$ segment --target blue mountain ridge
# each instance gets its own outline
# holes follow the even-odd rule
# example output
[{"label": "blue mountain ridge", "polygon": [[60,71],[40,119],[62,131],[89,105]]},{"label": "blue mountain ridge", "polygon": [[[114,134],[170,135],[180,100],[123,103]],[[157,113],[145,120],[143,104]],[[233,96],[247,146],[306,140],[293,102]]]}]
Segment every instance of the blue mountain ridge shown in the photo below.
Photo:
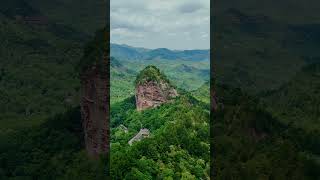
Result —
[{"label": "blue mountain ridge", "polygon": [[139,48],[126,45],[122,45],[111,43],[111,47],[110,52],[111,50],[111,56],[115,57],[119,59],[130,60],[152,60],[156,59],[177,60],[202,61],[205,61],[210,59],[210,50],[172,50],[165,48],[151,49],[143,48]]}]

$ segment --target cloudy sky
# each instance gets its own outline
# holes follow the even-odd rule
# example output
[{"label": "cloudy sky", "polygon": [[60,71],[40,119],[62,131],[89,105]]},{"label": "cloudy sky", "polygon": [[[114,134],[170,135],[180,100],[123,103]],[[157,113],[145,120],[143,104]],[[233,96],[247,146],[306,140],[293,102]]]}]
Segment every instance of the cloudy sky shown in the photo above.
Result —
[{"label": "cloudy sky", "polygon": [[186,49],[210,49],[210,0],[111,0],[111,43],[125,44],[138,47],[153,48]]}]

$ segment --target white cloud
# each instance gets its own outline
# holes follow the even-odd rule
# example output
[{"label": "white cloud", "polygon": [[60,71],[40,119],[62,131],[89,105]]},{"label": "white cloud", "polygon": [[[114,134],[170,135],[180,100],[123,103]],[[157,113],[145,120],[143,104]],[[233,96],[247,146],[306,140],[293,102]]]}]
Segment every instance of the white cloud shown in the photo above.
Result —
[{"label": "white cloud", "polygon": [[128,45],[151,48],[158,48],[163,47],[173,49],[205,49],[209,48],[210,20],[210,0],[127,0],[111,0],[111,41],[114,43],[128,44]]}]

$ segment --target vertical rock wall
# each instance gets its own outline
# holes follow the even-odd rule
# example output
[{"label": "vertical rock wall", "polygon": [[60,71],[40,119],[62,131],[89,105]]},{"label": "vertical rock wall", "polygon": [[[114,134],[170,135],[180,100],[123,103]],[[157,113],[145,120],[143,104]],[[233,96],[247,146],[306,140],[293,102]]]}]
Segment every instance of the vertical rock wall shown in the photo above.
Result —
[{"label": "vertical rock wall", "polygon": [[137,85],[136,90],[136,106],[138,111],[145,110],[143,109],[153,108],[158,106],[168,101],[172,98],[178,96],[178,95],[177,91],[168,84],[165,82],[160,82],[160,83],[153,81],[147,81],[142,84]]},{"label": "vertical rock wall", "polygon": [[81,109],[83,121],[83,125],[85,137],[85,143],[88,154],[95,157],[101,154],[107,153],[109,149],[109,118],[108,120],[109,112],[109,104],[108,100],[109,88],[109,82],[107,76],[100,74],[96,67],[92,67],[87,73],[83,75],[82,80],[82,90]]},{"label": "vertical rock wall", "polygon": [[[107,155],[109,151],[109,111],[110,113],[109,104],[109,67],[110,61],[108,49],[104,47],[97,51],[102,53],[98,53],[97,61],[91,64],[89,64],[81,74],[81,93],[82,91],[81,100],[81,111],[84,133],[84,138],[85,142],[86,150],[90,156],[96,158],[102,154]],[[105,43],[110,43],[102,38],[101,39],[105,40]]]}]

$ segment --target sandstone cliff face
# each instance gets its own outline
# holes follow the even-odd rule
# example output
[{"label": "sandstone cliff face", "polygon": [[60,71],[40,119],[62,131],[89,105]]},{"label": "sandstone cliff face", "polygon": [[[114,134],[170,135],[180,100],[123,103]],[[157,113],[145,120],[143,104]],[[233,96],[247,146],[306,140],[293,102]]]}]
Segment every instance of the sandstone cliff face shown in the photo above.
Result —
[{"label": "sandstone cliff face", "polygon": [[[106,52],[102,56],[100,53],[100,59],[96,62],[92,64],[89,64],[87,68],[81,73],[81,101],[80,103],[81,107],[81,111],[84,133],[84,137],[86,149],[87,153],[92,157],[96,158],[103,154],[107,154],[109,151],[109,98],[109,65],[110,61],[109,56]],[[104,41],[107,43],[109,41]]]},{"label": "sandstone cliff face", "polygon": [[109,87],[107,76],[102,76],[97,70],[95,66],[89,71],[83,75],[82,80],[82,91],[81,108],[85,138],[86,149],[89,155],[95,157],[99,156],[99,154],[103,154],[108,152],[109,148],[109,118],[109,105],[108,101]]},{"label": "sandstone cliff face", "polygon": [[147,81],[143,83],[136,86],[136,106],[138,111],[145,110],[143,109],[153,108],[158,106],[164,103],[177,96],[178,96],[178,94],[176,90],[167,83],[163,81],[158,82],[154,81]]},{"label": "sandstone cliff face", "polygon": [[211,111],[213,112],[217,111],[218,107],[217,98],[215,90],[212,88],[211,91]]}]

